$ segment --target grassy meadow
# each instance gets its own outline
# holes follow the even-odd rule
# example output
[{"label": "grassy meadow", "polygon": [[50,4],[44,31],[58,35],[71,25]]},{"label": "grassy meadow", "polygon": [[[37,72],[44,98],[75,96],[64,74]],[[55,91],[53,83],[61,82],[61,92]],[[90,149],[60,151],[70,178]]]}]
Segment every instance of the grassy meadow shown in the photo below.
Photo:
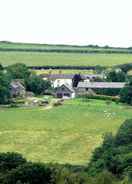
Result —
[{"label": "grassy meadow", "polygon": [[45,74],[79,74],[77,73],[84,74],[93,74],[96,72],[93,70],[75,70],[65,69],[61,70],[53,69],[48,69],[46,70],[31,70],[34,72],[38,75]]},{"label": "grassy meadow", "polygon": [[75,99],[66,101],[63,106],[55,107],[48,109],[44,109],[44,107],[34,108],[10,108],[8,109],[0,108],[0,152],[5,152],[10,151],[22,153],[28,160],[46,162],[68,163],[76,165],[81,164],[86,165],[91,156],[92,152],[95,148],[101,144],[102,138],[105,133],[109,131],[115,133],[123,121],[128,118],[132,118],[132,108],[124,105],[112,103],[108,105],[105,101],[97,100],[90,100],[86,102],[81,99]]},{"label": "grassy meadow", "polygon": [[10,65],[16,63],[24,63],[29,66],[46,66],[44,65],[53,66],[93,66],[97,65],[106,66],[112,66],[126,63],[130,63],[132,60],[132,54],[89,54],[69,53],[55,53],[35,52],[19,52],[21,51],[15,52],[16,51],[8,52],[3,51],[5,52],[0,51],[0,63],[4,65],[5,66]]}]

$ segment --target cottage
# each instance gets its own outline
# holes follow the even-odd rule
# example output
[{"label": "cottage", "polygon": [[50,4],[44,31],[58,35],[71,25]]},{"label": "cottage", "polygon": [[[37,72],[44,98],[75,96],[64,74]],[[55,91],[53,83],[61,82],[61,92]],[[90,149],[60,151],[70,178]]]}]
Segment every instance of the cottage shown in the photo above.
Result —
[{"label": "cottage", "polygon": [[56,88],[55,95],[55,97],[60,98],[74,98],[75,97],[75,93],[74,89],[70,86],[66,84],[65,84],[61,85],[61,86]]},{"label": "cottage", "polygon": [[10,92],[12,97],[25,97],[26,92],[25,87],[20,83],[22,82],[16,81],[12,81],[10,85]]}]

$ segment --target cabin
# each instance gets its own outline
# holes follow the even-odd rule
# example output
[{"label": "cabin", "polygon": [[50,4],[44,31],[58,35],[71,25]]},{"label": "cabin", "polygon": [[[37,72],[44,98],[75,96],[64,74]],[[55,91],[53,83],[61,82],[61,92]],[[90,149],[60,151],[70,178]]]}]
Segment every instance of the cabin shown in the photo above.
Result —
[{"label": "cabin", "polygon": [[15,81],[15,80],[11,82],[10,87],[10,92],[12,97],[25,97],[26,93],[26,91],[24,85],[22,85],[22,83],[18,81]]},{"label": "cabin", "polygon": [[75,97],[75,93],[74,89],[70,86],[66,84],[62,84],[62,85],[56,88],[55,93],[55,95],[54,93],[55,97],[60,98],[74,98]]}]

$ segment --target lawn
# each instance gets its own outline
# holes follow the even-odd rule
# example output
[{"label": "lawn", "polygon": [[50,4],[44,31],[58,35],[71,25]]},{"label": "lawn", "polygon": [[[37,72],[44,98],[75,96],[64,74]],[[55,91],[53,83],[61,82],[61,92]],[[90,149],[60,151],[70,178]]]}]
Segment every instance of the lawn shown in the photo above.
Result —
[{"label": "lawn", "polygon": [[0,63],[4,65],[5,66],[16,63],[25,63],[26,65],[33,66],[37,65],[40,66],[46,66],[44,65],[53,66],[93,66],[97,65],[106,66],[111,66],[120,64],[129,63],[132,61],[132,54],[87,54],[67,53],[58,53],[30,52],[14,52],[16,51],[10,52],[4,52],[0,51]]},{"label": "lawn", "polygon": [[35,108],[20,108],[0,109],[0,151],[5,152],[9,151],[18,152],[22,153],[28,160],[46,162],[52,162],[76,164],[86,164],[90,158],[92,152],[95,148],[101,144],[102,138],[105,133],[109,131],[116,132],[118,128],[125,119],[132,117],[132,108],[130,107],[119,104],[112,103],[108,105],[105,101],[93,100],[86,102],[81,99],[76,99],[74,100],[70,100],[65,102],[64,106],[55,107],[51,109],[44,110],[43,107]]}]

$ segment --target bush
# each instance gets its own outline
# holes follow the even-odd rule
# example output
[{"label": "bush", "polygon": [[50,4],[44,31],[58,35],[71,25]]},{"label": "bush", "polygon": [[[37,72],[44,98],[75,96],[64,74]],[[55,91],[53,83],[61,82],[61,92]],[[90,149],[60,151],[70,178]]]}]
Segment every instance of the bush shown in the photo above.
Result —
[{"label": "bush", "polygon": [[124,103],[126,103],[130,105],[132,105],[132,85],[129,84],[125,86],[120,92],[120,101]]},{"label": "bush", "polygon": [[102,100],[106,100],[108,102],[109,101],[118,102],[121,100],[117,97],[115,97],[103,95],[80,95],[77,97],[84,99],[84,100],[87,99],[93,99]]},{"label": "bush", "polygon": [[132,120],[130,119],[128,120],[127,120],[122,124],[117,133],[115,138],[115,142],[119,147],[119,145],[123,145],[132,144]]},{"label": "bush", "polygon": [[23,155],[16,153],[12,153],[6,152],[8,153],[0,153],[0,172],[10,171],[10,170],[14,169],[23,164],[26,163],[26,159],[21,156]]},{"label": "bush", "polygon": [[131,172],[129,169],[129,173],[127,169],[131,167],[132,165],[132,123],[132,119],[130,120],[126,120],[123,125],[122,124],[119,130],[115,136],[112,136],[112,134],[107,134],[104,138],[104,140],[102,146],[96,149],[95,150],[93,154],[92,158],[88,166],[88,173],[91,175],[97,175],[97,174],[106,170],[111,173],[115,175],[120,178],[124,176],[129,174],[129,178],[131,174]]},{"label": "bush", "polygon": [[11,65],[6,68],[8,73],[9,73],[12,79],[24,79],[28,77],[29,77],[30,73],[30,71],[29,71],[27,66],[24,64],[20,63],[16,63],[16,64]]},{"label": "bush", "polygon": [[6,74],[4,72],[0,71],[0,104],[4,104],[9,103],[11,97],[10,92],[10,81],[11,83],[10,77]]},{"label": "bush", "polygon": [[35,75],[31,75],[29,78],[25,79],[25,83],[27,91],[30,91],[36,94],[36,95],[43,94],[44,94],[46,90],[51,89],[51,85],[50,81],[46,80],[44,80],[39,76]]},{"label": "bush", "polygon": [[32,184],[50,184],[51,182],[51,172],[50,167],[49,169],[46,165],[42,164],[24,163],[26,164],[21,165],[15,169],[14,169],[6,175],[5,179],[4,177],[4,182],[8,184],[23,183],[23,184],[27,183]]}]

